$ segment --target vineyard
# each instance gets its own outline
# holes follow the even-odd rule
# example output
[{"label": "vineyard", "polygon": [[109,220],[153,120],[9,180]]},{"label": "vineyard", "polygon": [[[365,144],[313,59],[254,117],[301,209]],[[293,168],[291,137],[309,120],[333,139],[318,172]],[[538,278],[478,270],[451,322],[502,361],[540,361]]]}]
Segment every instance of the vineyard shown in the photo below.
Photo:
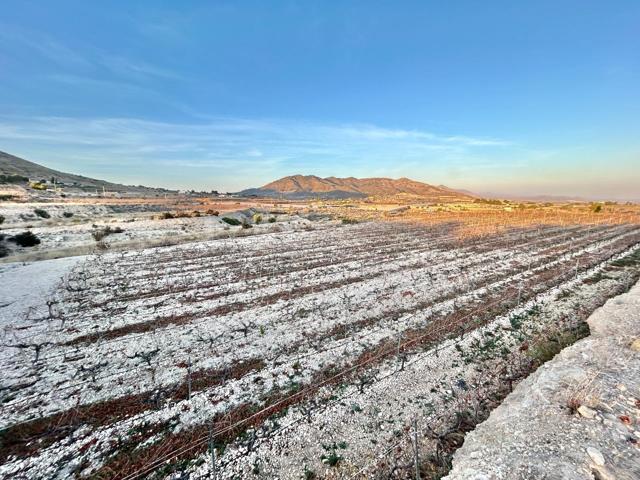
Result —
[{"label": "vineyard", "polygon": [[640,225],[624,220],[596,224],[536,222],[460,236],[457,222],[412,222],[320,223],[300,231],[285,231],[86,257],[62,281],[44,309],[30,312],[4,328],[0,359],[3,377],[0,393],[0,477],[33,479],[236,478],[434,478],[447,468],[448,456],[461,442],[460,436],[486,417],[487,412],[521,378],[563,346],[585,334],[583,320],[606,299],[630,286],[640,275]]}]

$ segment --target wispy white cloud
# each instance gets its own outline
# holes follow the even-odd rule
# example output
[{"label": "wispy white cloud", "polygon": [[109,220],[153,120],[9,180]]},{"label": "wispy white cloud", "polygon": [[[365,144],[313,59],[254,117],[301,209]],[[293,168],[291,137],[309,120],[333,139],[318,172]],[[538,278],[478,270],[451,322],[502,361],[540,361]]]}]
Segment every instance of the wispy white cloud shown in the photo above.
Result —
[{"label": "wispy white cloud", "polygon": [[[400,172],[403,176],[418,166],[423,169],[440,167],[443,162],[453,162],[463,157],[468,161],[480,152],[503,147],[508,142],[463,136],[441,135],[430,132],[414,130],[388,129],[373,125],[330,125],[288,121],[214,118],[202,123],[172,123],[126,118],[0,117],[0,140],[5,148],[28,153],[36,160],[53,159],[55,167],[87,174],[98,169],[111,168],[114,180],[118,176],[129,178],[134,171],[149,170],[151,175],[164,174],[163,178],[158,177],[156,182],[170,186],[234,189],[260,184],[271,177],[293,173],[342,174],[366,176],[375,171]],[[209,176],[203,174],[202,169],[210,168]],[[162,166],[161,171],[155,171],[153,166]]]},{"label": "wispy white cloud", "polygon": [[60,66],[67,67],[86,67],[91,66],[91,62],[75,50],[66,46],[65,44],[50,36],[41,32],[33,30],[18,28],[12,25],[0,24],[0,38],[4,44],[8,47],[14,44],[19,44],[25,46],[38,56],[43,57]]},{"label": "wispy white cloud", "polygon": [[139,79],[144,79],[150,77],[173,80],[184,80],[184,77],[170,70],[138,60],[122,56],[112,55],[102,55],[98,62],[105,67],[118,76],[131,77]]},{"label": "wispy white cloud", "polygon": [[185,78],[172,70],[130,56],[118,55],[103,51],[91,45],[84,44],[80,47],[72,48],[60,40],[42,32],[0,24],[0,39],[9,49],[11,45],[19,45],[29,50],[32,54],[50,61],[65,73],[56,72],[52,77],[62,79],[73,79],[75,83],[88,85],[108,81],[104,79],[105,71],[122,80],[135,81],[144,81],[153,78],[169,80],[185,80]]}]

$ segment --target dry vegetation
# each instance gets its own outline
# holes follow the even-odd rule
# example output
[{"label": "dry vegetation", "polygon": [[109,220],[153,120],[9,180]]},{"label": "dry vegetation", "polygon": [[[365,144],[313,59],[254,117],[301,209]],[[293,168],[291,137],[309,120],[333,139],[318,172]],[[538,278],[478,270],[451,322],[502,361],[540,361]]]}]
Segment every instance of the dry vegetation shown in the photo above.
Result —
[{"label": "dry vegetation", "polygon": [[200,478],[204,477],[233,478],[413,478],[417,468],[422,478],[438,478],[448,467],[449,458],[462,439],[521,378],[564,347],[587,333],[582,320],[608,297],[629,287],[640,275],[640,220],[637,206],[605,205],[597,212],[589,205],[548,206],[475,203],[448,205],[397,205],[337,202],[305,205],[305,213],[330,213],[347,221],[318,223],[306,230],[277,232],[95,256],[74,269],[47,304],[47,313],[17,319],[3,331],[0,474],[8,478]]}]

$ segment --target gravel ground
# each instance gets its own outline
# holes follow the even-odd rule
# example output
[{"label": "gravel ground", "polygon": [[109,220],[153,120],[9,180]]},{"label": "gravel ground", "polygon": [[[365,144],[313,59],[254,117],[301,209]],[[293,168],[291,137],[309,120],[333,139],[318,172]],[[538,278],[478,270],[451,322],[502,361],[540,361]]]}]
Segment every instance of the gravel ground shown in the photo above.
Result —
[{"label": "gravel ground", "polygon": [[488,420],[467,436],[464,444],[455,455],[448,480],[549,479],[580,480],[607,479],[640,479],[640,282],[627,293],[611,299],[588,318],[591,335],[566,349],[519,385],[491,415]]}]

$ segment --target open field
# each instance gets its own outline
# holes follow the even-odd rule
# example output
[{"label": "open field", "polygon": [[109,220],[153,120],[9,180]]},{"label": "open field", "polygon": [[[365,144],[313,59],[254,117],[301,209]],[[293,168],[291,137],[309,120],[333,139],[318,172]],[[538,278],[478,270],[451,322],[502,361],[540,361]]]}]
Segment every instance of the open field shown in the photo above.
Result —
[{"label": "open field", "polygon": [[3,282],[41,270],[43,276],[65,275],[48,300],[25,313],[3,317],[2,386],[0,476],[15,478],[273,478],[410,478],[417,462],[424,478],[434,478],[447,468],[448,456],[460,443],[460,436],[483,418],[512,385],[563,346],[585,334],[583,319],[607,298],[630,287],[640,276],[640,227],[635,209],[620,206],[616,216],[545,210],[520,214],[491,207],[493,214],[457,216],[451,209],[434,213],[432,222],[419,217],[359,223],[307,222],[303,228],[130,251],[114,252],[24,265],[8,264],[1,273]]},{"label": "open field", "polygon": [[[129,250],[162,245],[171,245],[237,235],[247,235],[272,231],[302,228],[309,222],[299,214],[300,204],[262,200],[204,198],[193,198],[181,196],[162,199],[112,199],[106,198],[80,199],[52,202],[0,202],[0,262],[30,261],[89,254],[106,250]],[[39,244],[22,249],[8,239],[28,230],[40,239]],[[256,229],[246,229],[226,223],[224,218],[230,218],[246,223]],[[110,234],[103,236],[99,233],[109,228]],[[256,221],[258,215],[263,221]]]}]

